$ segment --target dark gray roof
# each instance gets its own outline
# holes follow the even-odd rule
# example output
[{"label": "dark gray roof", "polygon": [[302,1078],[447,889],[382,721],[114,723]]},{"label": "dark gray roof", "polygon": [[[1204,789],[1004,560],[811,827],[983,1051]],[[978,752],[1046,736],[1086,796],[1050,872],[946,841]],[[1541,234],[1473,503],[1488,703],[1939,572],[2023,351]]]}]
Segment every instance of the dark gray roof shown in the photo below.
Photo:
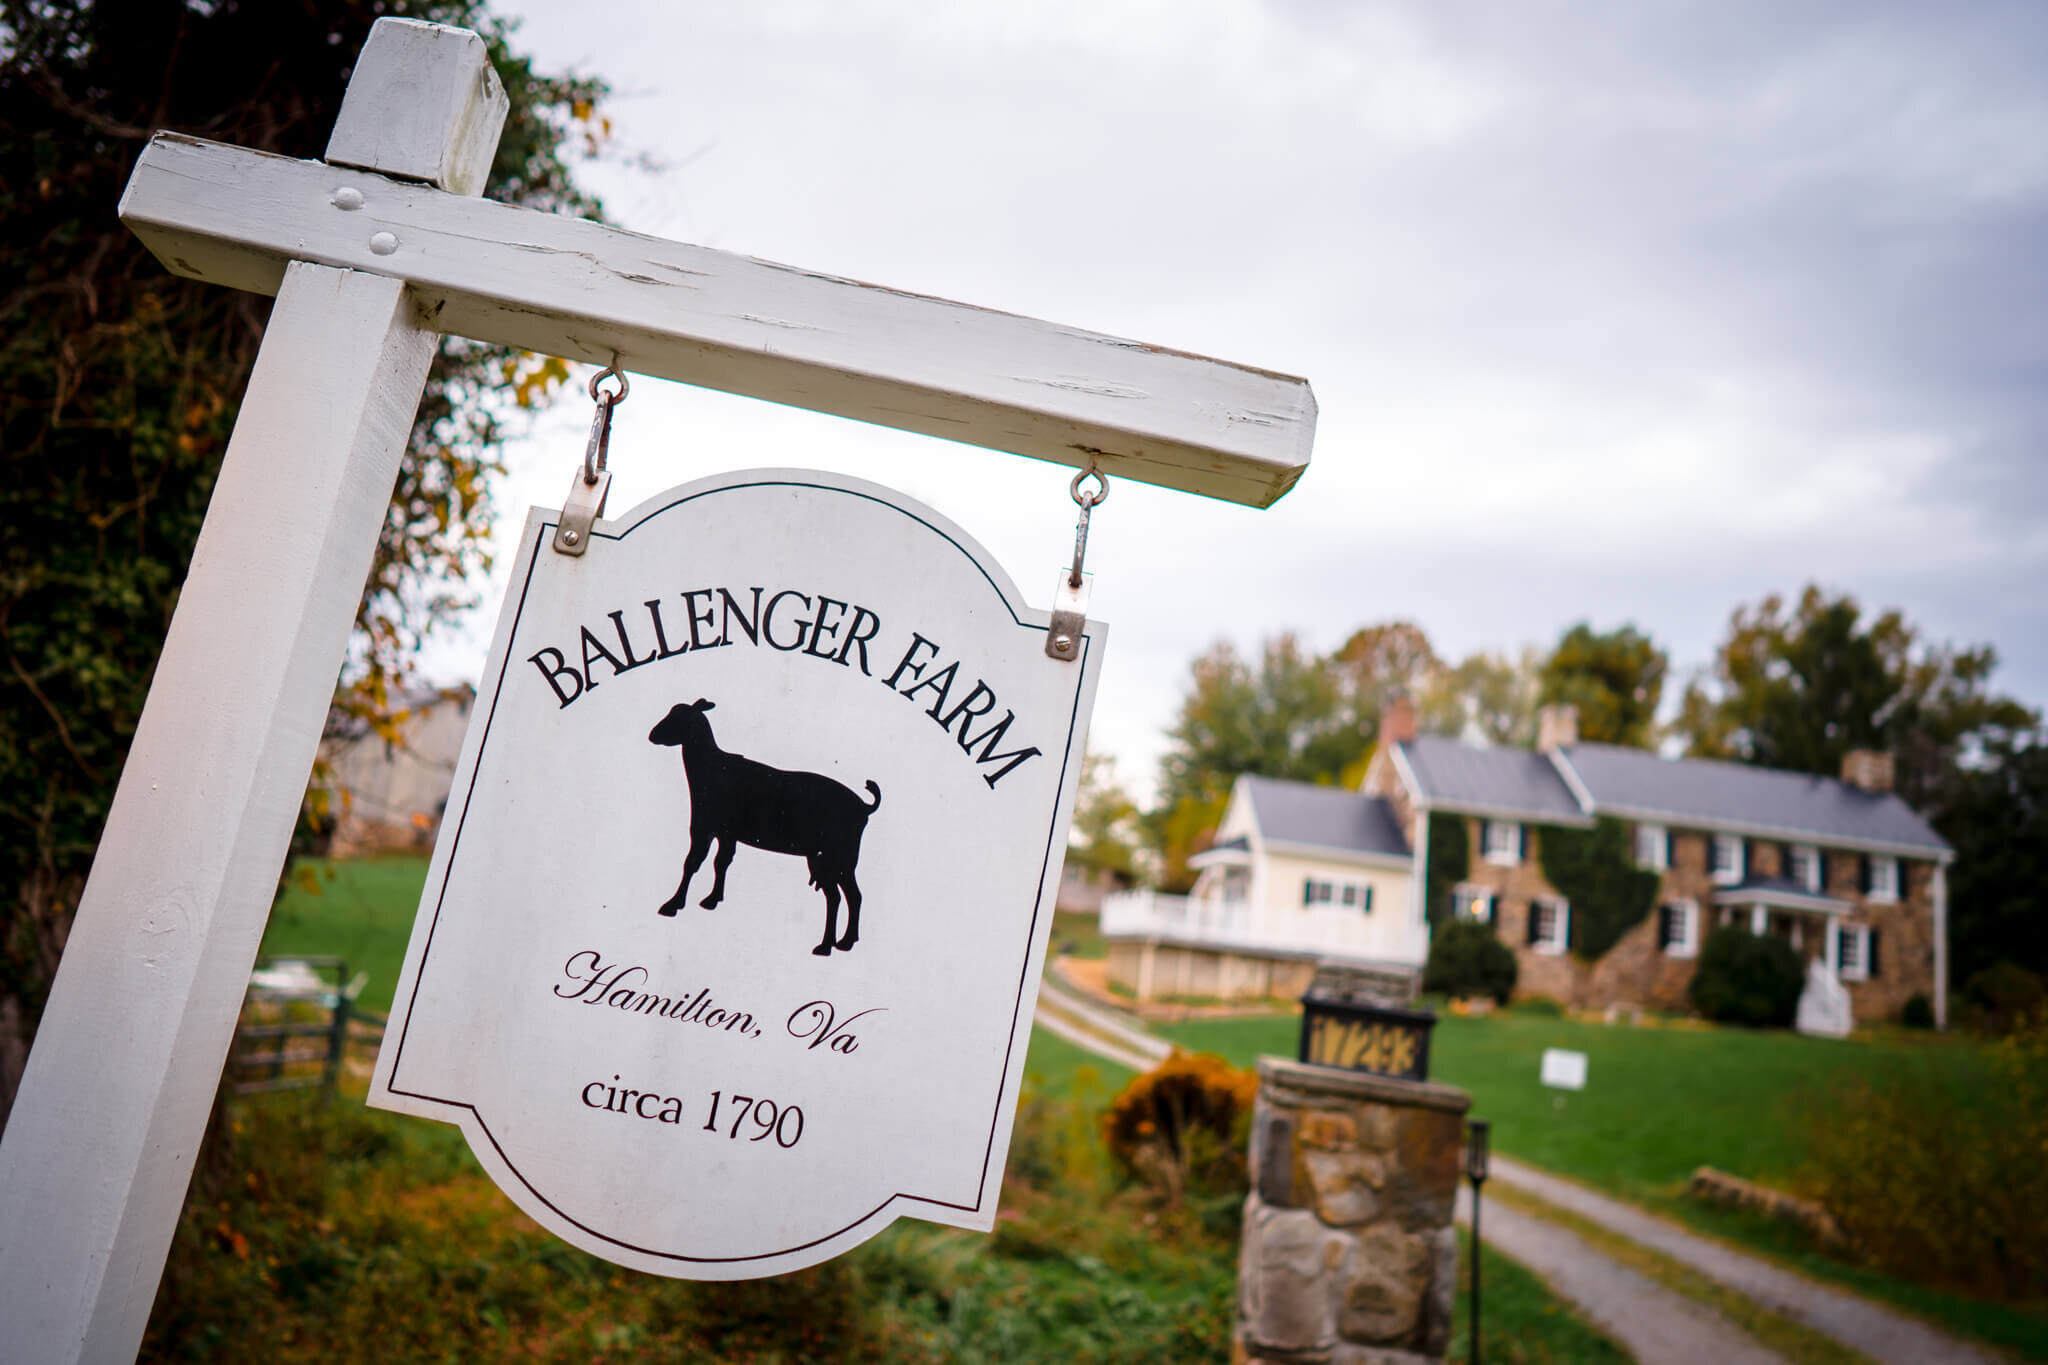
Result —
[{"label": "dark gray roof", "polygon": [[1558,823],[1585,823],[1585,814],[1550,761],[1540,753],[1510,748],[1479,748],[1445,736],[1423,735],[1398,747],[1421,790],[1417,796],[1430,805],[1467,807],[1531,820]]},{"label": "dark gray roof", "polygon": [[1791,838],[1803,836],[1819,843],[1859,842],[1942,851],[1949,845],[1896,794],[1871,794],[1834,779],[1706,759],[1664,759],[1649,751],[1588,742],[1563,750],[1563,757],[1600,811],[1663,820],[1670,824],[1743,829]]},{"label": "dark gray roof", "polygon": [[1383,799],[1332,786],[1248,776],[1243,779],[1261,835],[1268,842],[1319,847],[1346,852],[1407,857],[1411,852],[1388,803]]},{"label": "dark gray roof", "polygon": [[1752,875],[1739,882],[1717,888],[1714,895],[1716,901],[1739,901],[1753,897],[1788,898],[1826,904],[1845,904],[1827,893],[1810,890],[1804,884],[1789,877]]}]

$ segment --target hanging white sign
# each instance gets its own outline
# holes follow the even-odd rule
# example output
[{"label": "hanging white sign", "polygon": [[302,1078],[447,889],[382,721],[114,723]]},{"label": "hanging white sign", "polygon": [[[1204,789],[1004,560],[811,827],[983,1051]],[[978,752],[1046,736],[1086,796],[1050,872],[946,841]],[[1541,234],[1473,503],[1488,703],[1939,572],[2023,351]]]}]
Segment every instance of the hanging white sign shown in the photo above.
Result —
[{"label": "hanging white sign", "polygon": [[567,1241],[627,1266],[682,1278],[735,1279],[782,1273],[838,1255],[904,1214],[978,1230],[992,1225],[1106,629],[1087,621],[1074,663],[1047,657],[1048,613],[1027,608],[1004,572],[964,531],[895,491],[827,473],[758,469],[678,487],[595,529],[581,558],[550,549],[558,513],[531,512],[445,817],[371,1091],[373,1105],[459,1124],[489,1174],[523,1210]]}]

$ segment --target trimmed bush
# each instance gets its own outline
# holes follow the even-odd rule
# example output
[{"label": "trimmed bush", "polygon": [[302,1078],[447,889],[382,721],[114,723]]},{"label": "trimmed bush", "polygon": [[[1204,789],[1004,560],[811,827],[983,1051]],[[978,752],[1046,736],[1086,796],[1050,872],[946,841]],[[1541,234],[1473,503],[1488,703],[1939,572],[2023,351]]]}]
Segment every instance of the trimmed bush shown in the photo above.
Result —
[{"label": "trimmed bush", "polygon": [[1135,1077],[1117,1096],[1103,1122],[1106,1143],[1120,1167],[1177,1205],[1184,1195],[1225,1195],[1240,1202],[1249,1187],[1246,1159],[1249,1122],[1257,1091],[1256,1073],[1235,1067],[1214,1054],[1190,1054],[1176,1050],[1156,1067]]},{"label": "trimmed bush", "polygon": [[1703,1016],[1714,1021],[1758,1027],[1789,1027],[1794,1021],[1806,973],[1800,955],[1785,941],[1772,935],[1755,935],[1737,926],[1716,928],[1706,939],[1690,988],[1692,1000]]},{"label": "trimmed bush", "polygon": [[1916,1029],[1932,1029],[1935,1025],[1934,1013],[1928,996],[1923,992],[1916,992],[1905,1001],[1901,1015],[1901,1022],[1903,1026]]},{"label": "trimmed bush", "polygon": [[1434,929],[1421,989],[1459,998],[1485,996],[1505,1005],[1516,984],[1519,970],[1512,950],[1498,939],[1491,926],[1476,920],[1465,919],[1439,925]]}]

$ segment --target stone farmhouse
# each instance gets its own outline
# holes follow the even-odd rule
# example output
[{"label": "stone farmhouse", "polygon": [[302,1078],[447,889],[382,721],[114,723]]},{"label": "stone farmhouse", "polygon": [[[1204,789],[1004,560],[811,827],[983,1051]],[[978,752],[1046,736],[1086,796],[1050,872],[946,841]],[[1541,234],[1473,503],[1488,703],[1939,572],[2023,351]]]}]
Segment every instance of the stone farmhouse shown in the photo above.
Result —
[{"label": "stone farmhouse", "polygon": [[[1786,938],[1808,963],[1798,1025],[1809,1032],[1844,1034],[1855,1023],[1897,1018],[1912,995],[1927,996],[1938,1023],[1946,1023],[1948,845],[1892,791],[1889,755],[1852,752],[1839,780],[1578,741],[1572,707],[1545,708],[1535,751],[1477,746],[1418,732],[1413,707],[1402,699],[1382,719],[1382,742],[1357,792],[1243,778],[1190,898],[1112,897],[1103,908],[1112,977],[1139,994],[1292,995],[1308,978],[1295,964],[1320,955],[1418,967],[1427,955],[1428,885],[1451,883],[1447,913],[1484,920],[1516,951],[1519,993],[1578,1006],[1685,1010],[1699,948],[1715,925]],[[1589,828],[1601,816],[1623,822],[1636,865],[1658,874],[1654,910],[1593,959],[1582,952],[1569,901],[1546,878],[1542,855],[1547,830]],[[1464,833],[1436,851],[1428,843],[1448,820]]]}]

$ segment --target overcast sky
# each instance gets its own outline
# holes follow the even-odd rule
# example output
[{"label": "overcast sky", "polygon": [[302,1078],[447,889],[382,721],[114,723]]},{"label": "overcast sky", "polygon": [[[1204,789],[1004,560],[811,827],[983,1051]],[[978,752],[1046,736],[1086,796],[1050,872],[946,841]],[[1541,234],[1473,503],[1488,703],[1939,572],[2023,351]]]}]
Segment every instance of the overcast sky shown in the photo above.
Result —
[{"label": "overcast sky", "polygon": [[[1572,622],[1635,623],[1668,649],[1679,672],[1707,661],[1734,605],[1817,581],[1875,608],[1898,605],[1933,638],[1998,646],[2000,687],[2039,706],[2048,689],[2048,4],[2005,4],[1262,4],[1201,0],[1063,0],[946,6],[928,0],[714,3],[500,0],[542,69],[573,68],[611,81],[618,152],[586,173],[621,226],[1308,377],[1322,409],[1312,468],[1289,497],[1263,513],[1120,480],[1094,524],[1095,613],[1114,626],[1093,735],[1145,795],[1193,656],[1219,637],[1248,647],[1285,628],[1328,650],[1363,623],[1410,617],[1449,655],[1553,641]],[[1072,540],[1071,470],[648,380],[618,412],[613,509],[714,470],[773,464],[830,468],[904,488],[976,534],[1040,607]],[[506,508],[561,499],[588,420],[587,404],[567,401],[515,450]],[[444,676],[478,668],[487,626],[433,656]]]}]

